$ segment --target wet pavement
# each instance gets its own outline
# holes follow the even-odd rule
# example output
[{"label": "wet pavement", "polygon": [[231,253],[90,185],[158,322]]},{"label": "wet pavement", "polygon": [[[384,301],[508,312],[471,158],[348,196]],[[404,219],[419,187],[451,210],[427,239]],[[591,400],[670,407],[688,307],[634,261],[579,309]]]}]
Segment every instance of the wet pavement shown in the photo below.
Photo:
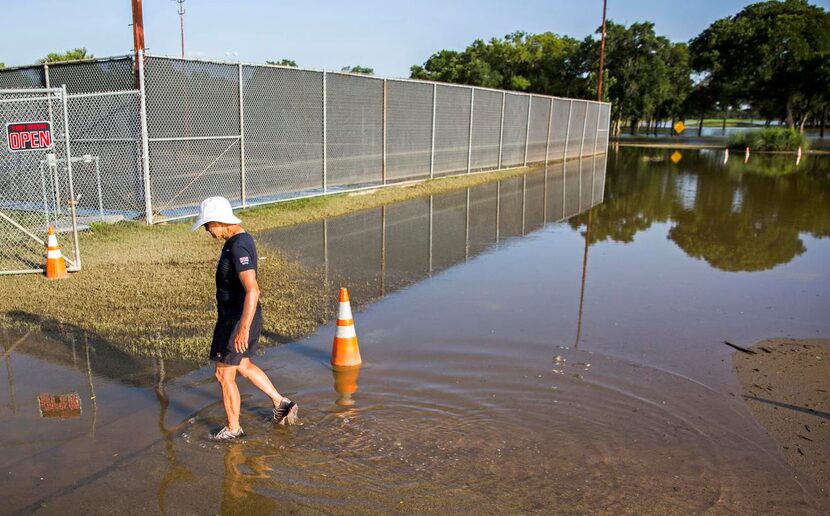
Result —
[{"label": "wet pavement", "polygon": [[0,331],[8,388],[0,390],[3,512],[163,513],[465,511],[826,513],[829,502],[793,470],[744,405],[724,340],[744,345],[769,337],[827,337],[830,333],[830,159],[809,157],[793,172],[789,163],[724,161],[721,151],[685,151],[675,164],[670,151],[622,148],[601,157],[561,164],[497,183],[388,206],[322,222],[256,235],[260,247],[275,247],[310,266],[322,285],[349,286],[364,366],[356,373],[333,372],[327,364],[335,328],[329,322],[308,338],[265,350],[257,361],[281,391],[299,402],[302,426],[275,429],[266,422],[268,400],[242,379],[243,425],[248,435],[242,443],[216,445],[205,437],[223,422],[224,413],[210,366],[131,357],[73,327],[31,335]]}]

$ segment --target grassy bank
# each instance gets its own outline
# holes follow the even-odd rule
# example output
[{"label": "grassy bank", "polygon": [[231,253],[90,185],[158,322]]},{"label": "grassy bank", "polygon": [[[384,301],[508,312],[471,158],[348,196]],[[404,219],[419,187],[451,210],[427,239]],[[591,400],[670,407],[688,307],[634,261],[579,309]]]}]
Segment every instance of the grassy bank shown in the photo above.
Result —
[{"label": "grassy bank", "polygon": [[775,152],[786,151],[795,151],[800,147],[806,150],[809,142],[806,136],[793,129],[785,128],[762,128],[764,129],[751,130],[732,134],[729,139],[729,148],[743,149],[749,146],[751,150],[761,151],[771,151]]},{"label": "grassy bank", "polygon": [[[65,325],[87,332],[124,350],[141,355],[204,360],[215,318],[214,289],[215,264],[221,245],[205,232],[190,233],[190,220],[153,226],[136,223],[97,225],[79,236],[84,269],[64,281],[50,282],[38,275],[0,276],[0,285],[6,294],[0,297],[0,325],[51,329]],[[275,250],[260,244],[260,274],[266,345],[307,335],[331,313],[333,286],[321,286],[319,276],[298,263],[288,261]],[[525,173],[527,168],[432,180],[405,186],[299,200],[244,210],[238,213],[248,231],[253,233],[373,208],[386,204],[472,186]]]}]

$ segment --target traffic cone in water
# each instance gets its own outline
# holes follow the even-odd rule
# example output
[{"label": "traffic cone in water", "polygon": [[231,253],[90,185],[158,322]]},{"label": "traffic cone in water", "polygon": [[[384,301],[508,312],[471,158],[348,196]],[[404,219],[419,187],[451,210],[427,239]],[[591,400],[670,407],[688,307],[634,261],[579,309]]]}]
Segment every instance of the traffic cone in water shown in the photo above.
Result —
[{"label": "traffic cone in water", "polygon": [[331,364],[337,367],[353,367],[360,366],[362,362],[360,354],[350,305],[348,292],[346,288],[341,288],[339,294],[339,306],[336,333],[333,344]]},{"label": "traffic cone in water", "polygon": [[68,277],[66,265],[56,238],[54,227],[50,226],[48,229],[47,248],[46,275],[46,279],[64,279]]}]

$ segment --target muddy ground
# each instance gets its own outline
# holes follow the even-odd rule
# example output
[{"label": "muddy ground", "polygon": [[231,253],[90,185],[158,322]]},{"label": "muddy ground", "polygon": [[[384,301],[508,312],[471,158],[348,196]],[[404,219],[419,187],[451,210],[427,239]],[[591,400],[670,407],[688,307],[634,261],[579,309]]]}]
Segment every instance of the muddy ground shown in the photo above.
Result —
[{"label": "muddy ground", "polygon": [[822,494],[830,500],[830,339],[770,339],[759,342],[748,350],[753,353],[736,351],[733,357],[734,366],[742,386],[742,395],[755,418],[771,437],[775,439],[788,463],[799,475],[819,489]]}]

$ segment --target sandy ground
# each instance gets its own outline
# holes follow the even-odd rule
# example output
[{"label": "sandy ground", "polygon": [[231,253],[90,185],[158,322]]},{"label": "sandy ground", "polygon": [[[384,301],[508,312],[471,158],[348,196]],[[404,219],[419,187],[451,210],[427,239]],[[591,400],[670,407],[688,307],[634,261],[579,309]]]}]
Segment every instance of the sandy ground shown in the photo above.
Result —
[{"label": "sandy ground", "polygon": [[779,444],[783,455],[796,472],[820,491],[830,503],[830,339],[770,339],[759,342],[750,349],[754,354],[736,351],[733,357],[733,363],[742,386],[742,395],[756,419]]}]

